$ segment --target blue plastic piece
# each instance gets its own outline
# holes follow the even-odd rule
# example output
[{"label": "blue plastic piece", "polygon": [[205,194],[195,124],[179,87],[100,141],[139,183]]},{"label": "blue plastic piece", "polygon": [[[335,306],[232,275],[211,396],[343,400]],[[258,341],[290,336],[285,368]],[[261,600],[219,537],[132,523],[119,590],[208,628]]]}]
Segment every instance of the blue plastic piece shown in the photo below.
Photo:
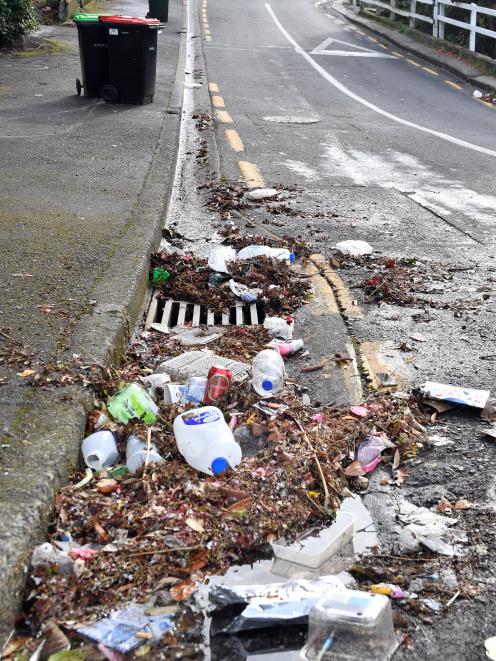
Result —
[{"label": "blue plastic piece", "polygon": [[211,469],[214,475],[218,475],[225,472],[229,469],[229,463],[226,458],[222,457],[218,457],[213,461],[211,465]]},{"label": "blue plastic piece", "polygon": [[273,388],[273,382],[268,379],[265,379],[262,383],[262,388],[266,391],[271,391]]},{"label": "blue plastic piece", "polygon": [[293,252],[291,252],[289,258],[289,259],[291,263],[295,261],[296,257],[296,254]]}]

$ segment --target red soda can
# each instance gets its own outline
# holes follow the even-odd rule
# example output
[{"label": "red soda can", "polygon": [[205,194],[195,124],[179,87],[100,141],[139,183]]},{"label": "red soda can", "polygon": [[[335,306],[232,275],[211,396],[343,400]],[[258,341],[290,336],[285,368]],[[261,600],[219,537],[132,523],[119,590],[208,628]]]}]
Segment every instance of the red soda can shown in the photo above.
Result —
[{"label": "red soda can", "polygon": [[204,403],[207,404],[215,404],[229,391],[232,381],[232,373],[221,366],[213,366],[209,371],[207,379],[207,385],[205,390]]}]

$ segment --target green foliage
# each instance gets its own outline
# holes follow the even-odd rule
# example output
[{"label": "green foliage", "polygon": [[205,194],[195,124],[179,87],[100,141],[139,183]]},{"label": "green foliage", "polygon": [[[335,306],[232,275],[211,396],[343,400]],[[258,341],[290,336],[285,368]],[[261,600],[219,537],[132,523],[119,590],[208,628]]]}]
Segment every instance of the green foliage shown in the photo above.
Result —
[{"label": "green foliage", "polygon": [[33,7],[32,0],[0,0],[0,45],[10,45],[16,37],[25,33],[35,28],[37,24]]}]

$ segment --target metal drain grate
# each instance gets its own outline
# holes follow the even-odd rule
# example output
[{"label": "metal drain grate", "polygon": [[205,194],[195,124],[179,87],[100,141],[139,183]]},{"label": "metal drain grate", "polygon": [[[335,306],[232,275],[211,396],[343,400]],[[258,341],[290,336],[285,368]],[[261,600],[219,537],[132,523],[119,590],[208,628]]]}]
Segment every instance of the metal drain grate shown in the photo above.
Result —
[{"label": "metal drain grate", "polygon": [[195,327],[205,324],[209,326],[248,325],[257,325],[262,323],[265,317],[262,307],[255,304],[237,304],[224,313],[218,313],[211,310],[205,305],[196,304],[168,299],[160,299],[160,293],[157,289],[153,294],[146,320],[145,329],[152,329],[167,333],[173,328],[186,326]]}]

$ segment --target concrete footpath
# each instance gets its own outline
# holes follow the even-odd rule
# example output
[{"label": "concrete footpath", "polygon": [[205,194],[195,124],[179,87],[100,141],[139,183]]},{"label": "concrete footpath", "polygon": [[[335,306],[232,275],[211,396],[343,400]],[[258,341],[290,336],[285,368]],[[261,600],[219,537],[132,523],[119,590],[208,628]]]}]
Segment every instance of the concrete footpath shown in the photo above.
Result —
[{"label": "concrete footpath", "polygon": [[[146,106],[114,105],[76,95],[75,78],[81,77],[77,33],[75,26],[44,27],[36,36],[36,48],[0,55],[1,189],[0,210],[0,434],[0,647],[9,632],[20,601],[32,547],[43,539],[55,492],[76,462],[92,394],[78,386],[47,390],[29,387],[20,375],[38,361],[66,360],[75,353],[87,361],[108,365],[118,356],[140,314],[148,278],[148,256],[160,238],[175,161],[180,117],[176,69],[182,45],[182,2],[171,0],[168,22],[159,36],[155,102]],[[110,1],[105,8],[120,14],[144,16],[149,5],[141,0]]]},{"label": "concrete footpath", "polygon": [[324,5],[328,9],[334,10],[356,24],[400,47],[435,65],[442,67],[482,90],[496,92],[496,77],[492,75],[482,75],[481,69],[490,63],[491,67],[496,69],[496,61],[480,55],[480,68],[449,52],[444,48],[450,44],[441,40],[435,40],[428,35],[424,35],[420,32],[407,34],[399,31],[399,24],[397,29],[390,27],[385,23],[368,17],[362,13],[358,14],[354,12],[351,5],[340,0],[332,0]]}]

